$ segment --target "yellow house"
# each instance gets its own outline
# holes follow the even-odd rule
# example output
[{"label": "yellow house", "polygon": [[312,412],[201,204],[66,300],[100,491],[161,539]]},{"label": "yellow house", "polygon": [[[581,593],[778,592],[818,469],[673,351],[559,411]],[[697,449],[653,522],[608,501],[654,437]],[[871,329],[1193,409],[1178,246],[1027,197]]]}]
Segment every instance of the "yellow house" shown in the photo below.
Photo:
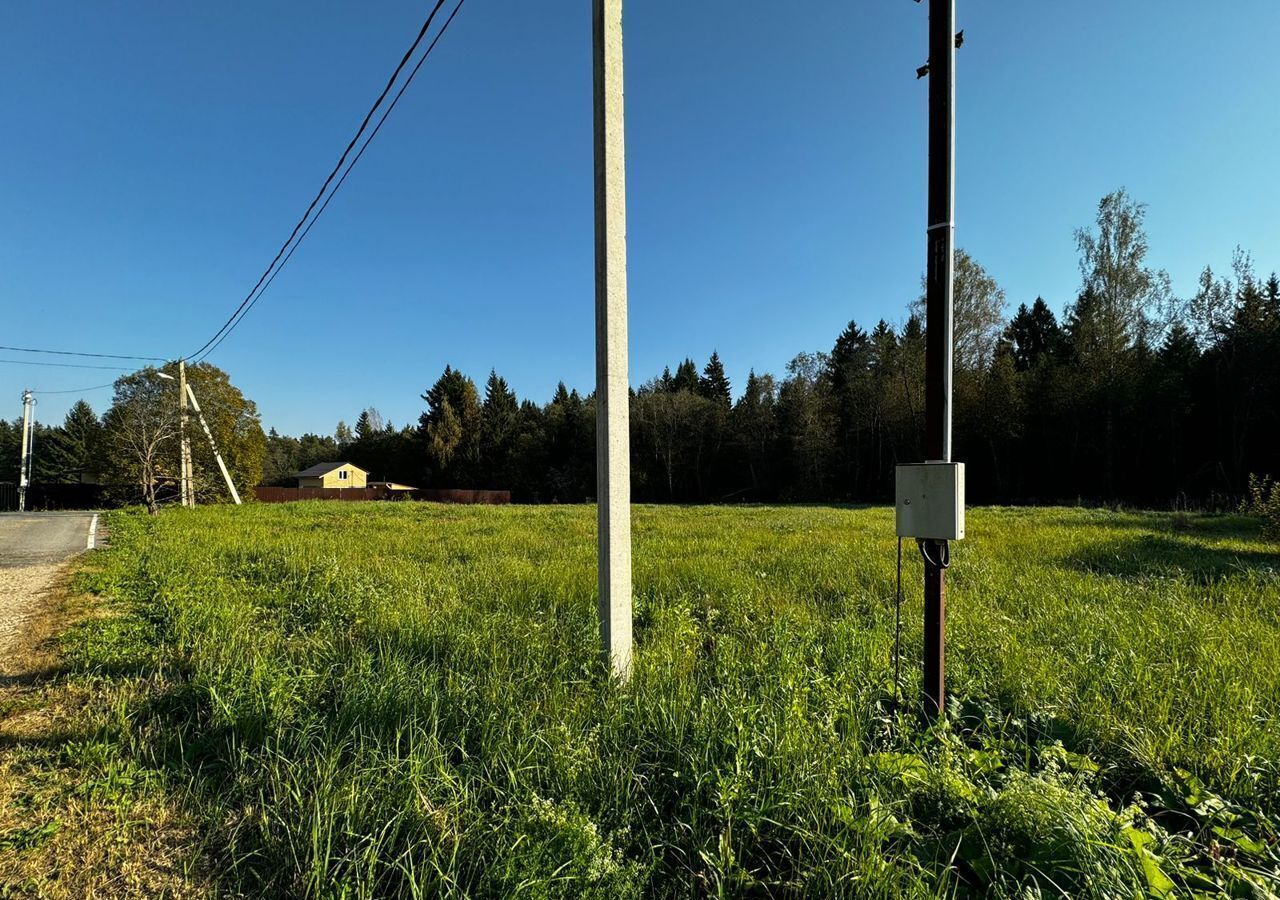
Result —
[{"label": "yellow house", "polygon": [[296,474],[297,488],[366,488],[368,472],[347,462],[324,462],[313,466]]}]

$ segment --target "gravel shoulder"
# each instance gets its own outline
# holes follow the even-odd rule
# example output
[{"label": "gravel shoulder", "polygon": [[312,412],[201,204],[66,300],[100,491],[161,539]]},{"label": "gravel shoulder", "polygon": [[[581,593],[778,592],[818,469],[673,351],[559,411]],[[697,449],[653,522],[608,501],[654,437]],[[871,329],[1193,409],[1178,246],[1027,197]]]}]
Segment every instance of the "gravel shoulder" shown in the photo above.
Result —
[{"label": "gravel shoulder", "polygon": [[88,548],[91,529],[96,530],[96,515],[86,512],[49,512],[0,515],[0,658],[8,658],[15,650],[15,644],[29,619],[38,612],[54,588],[66,562]]},{"label": "gravel shoulder", "polygon": [[21,637],[29,620],[38,614],[45,605],[63,570],[64,563],[47,563],[27,566],[0,568],[0,656],[9,657],[13,652],[15,644]]}]

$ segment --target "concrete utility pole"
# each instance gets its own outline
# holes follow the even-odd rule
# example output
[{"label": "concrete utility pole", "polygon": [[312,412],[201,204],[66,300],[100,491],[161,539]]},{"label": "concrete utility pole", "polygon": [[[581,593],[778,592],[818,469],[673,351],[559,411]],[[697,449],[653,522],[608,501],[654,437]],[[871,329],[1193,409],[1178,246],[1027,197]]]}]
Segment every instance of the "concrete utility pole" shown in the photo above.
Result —
[{"label": "concrete utility pole", "polygon": [[595,195],[596,364],[598,547],[599,614],[601,647],[614,673],[624,681],[629,677],[632,659],[632,625],[628,353],[627,318],[625,161],[622,25],[622,0],[593,0]]},{"label": "concrete utility pole", "polygon": [[24,390],[22,398],[23,402],[23,414],[18,492],[18,509],[21,513],[26,510],[26,496],[32,473],[32,461],[34,452],[32,427],[33,423],[32,408],[34,404],[34,398],[31,390]]},{"label": "concrete utility pole", "polygon": [[187,434],[188,414],[187,387],[185,367],[185,360],[180,359],[178,362],[179,376],[180,408],[180,463],[181,503],[183,507],[194,507],[194,491],[191,477],[192,473],[190,446]]},{"label": "concrete utility pole", "polygon": [[[950,463],[952,446],[952,383],[954,264],[954,91],[956,33],[954,0],[929,0],[929,159],[926,297],[926,459]],[[946,542],[931,540],[925,542],[924,599],[924,690],[926,713],[937,715],[945,709],[945,584]]]},{"label": "concrete utility pole", "polygon": [[186,384],[186,394],[190,401],[191,406],[198,418],[213,451],[215,458],[230,494],[235,504],[240,505],[241,499],[226,466],[193,392],[189,384]]}]

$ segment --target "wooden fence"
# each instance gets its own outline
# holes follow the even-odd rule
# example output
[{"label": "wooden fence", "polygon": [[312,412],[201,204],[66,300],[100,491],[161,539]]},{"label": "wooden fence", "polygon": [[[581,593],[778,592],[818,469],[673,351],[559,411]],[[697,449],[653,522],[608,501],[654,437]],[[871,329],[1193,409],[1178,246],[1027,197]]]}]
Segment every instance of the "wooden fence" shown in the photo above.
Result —
[{"label": "wooden fence", "polygon": [[510,491],[450,489],[427,489],[409,492],[389,490],[385,488],[292,488],[263,486],[255,488],[256,500],[266,503],[281,503],[305,500],[376,501],[420,501],[444,503],[501,505],[511,503]]},{"label": "wooden fence", "polygon": [[430,502],[491,505],[505,505],[511,502],[511,491],[501,490],[439,489],[424,489],[413,493],[411,499]]}]

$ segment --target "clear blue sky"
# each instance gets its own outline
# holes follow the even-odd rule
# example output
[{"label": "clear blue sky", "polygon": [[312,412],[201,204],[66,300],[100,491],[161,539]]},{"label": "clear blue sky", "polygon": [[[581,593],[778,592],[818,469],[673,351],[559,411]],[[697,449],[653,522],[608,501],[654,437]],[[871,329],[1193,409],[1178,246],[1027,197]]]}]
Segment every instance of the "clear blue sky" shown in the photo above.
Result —
[{"label": "clear blue sky", "polygon": [[[315,191],[424,17],[427,3],[236,2],[10,3],[0,35],[0,286],[5,344],[175,356],[198,348],[246,293]],[[906,0],[782,4],[740,0],[629,0],[625,14],[632,379],[636,385],[688,354],[700,363],[717,348],[738,388],[750,366],[779,373],[795,352],[828,348],[846,321],[900,320],[923,271],[926,83],[913,78],[926,53],[926,8]],[[249,318],[214,356],[281,432],[326,431],[371,403],[397,424],[417,418],[421,393],[449,362],[480,380],[496,365],[522,397],[548,401],[558,379],[588,392],[593,382],[590,3],[471,0],[320,224]],[[1121,184],[1147,204],[1152,264],[1169,269],[1177,292],[1188,295],[1205,263],[1226,271],[1235,244],[1252,250],[1262,268],[1280,267],[1280,5],[1273,0],[1036,3],[961,0],[958,19],[968,38],[958,58],[958,240],[1000,281],[1013,305],[1042,293],[1059,311],[1079,285],[1071,230],[1090,221],[1098,197]],[[54,390],[109,382],[111,372],[0,365],[2,415],[17,415],[21,387]],[[71,398],[50,395],[39,406],[43,421],[59,420]],[[101,412],[111,392],[87,394]]]}]

